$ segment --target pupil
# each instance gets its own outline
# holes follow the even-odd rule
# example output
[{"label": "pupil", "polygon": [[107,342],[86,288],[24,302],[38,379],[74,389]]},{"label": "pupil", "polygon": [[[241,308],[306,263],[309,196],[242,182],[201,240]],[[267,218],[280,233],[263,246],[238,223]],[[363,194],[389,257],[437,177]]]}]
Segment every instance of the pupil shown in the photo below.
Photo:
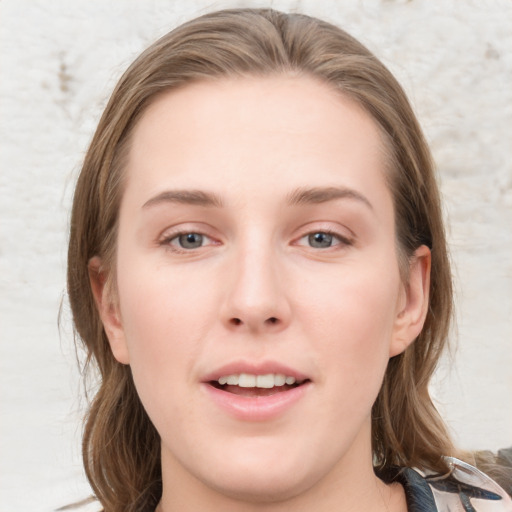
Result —
[{"label": "pupil", "polygon": [[327,233],[317,232],[319,233],[310,234],[308,238],[309,244],[313,247],[320,248],[324,248],[332,246],[332,235]]},{"label": "pupil", "polygon": [[184,248],[197,248],[201,246],[203,238],[202,235],[195,233],[189,233],[182,235],[180,235],[179,240],[180,245]]}]

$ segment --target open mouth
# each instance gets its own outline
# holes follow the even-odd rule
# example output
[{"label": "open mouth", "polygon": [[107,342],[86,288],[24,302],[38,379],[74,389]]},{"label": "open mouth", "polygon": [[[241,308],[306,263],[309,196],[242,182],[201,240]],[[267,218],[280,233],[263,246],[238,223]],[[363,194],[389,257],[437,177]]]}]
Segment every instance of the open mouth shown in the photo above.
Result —
[{"label": "open mouth", "polygon": [[273,374],[257,375],[245,373],[222,376],[218,380],[209,381],[209,384],[217,389],[240,396],[252,397],[269,396],[285,392],[303,385],[309,381],[309,379],[299,381],[294,377],[281,374]]}]

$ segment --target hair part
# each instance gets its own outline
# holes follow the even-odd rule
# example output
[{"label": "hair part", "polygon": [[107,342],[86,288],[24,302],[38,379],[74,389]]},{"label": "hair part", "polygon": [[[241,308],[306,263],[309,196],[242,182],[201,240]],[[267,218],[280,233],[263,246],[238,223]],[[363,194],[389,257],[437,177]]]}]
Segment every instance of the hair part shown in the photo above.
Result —
[{"label": "hair part", "polygon": [[135,389],[130,369],[114,359],[93,298],[88,275],[88,262],[94,256],[102,257],[108,290],[115,301],[115,267],[118,218],[131,133],[147,107],[158,95],[197,81],[237,77],[249,77],[291,73],[315,78],[358,103],[376,121],[382,132],[388,155],[388,182],[394,201],[398,255],[403,279],[408,279],[403,272],[416,249],[423,243],[433,250],[429,307],[423,331],[406,351],[390,360],[381,390],[372,410],[372,441],[376,467],[382,470],[392,466],[411,466],[443,472],[447,469],[442,456],[454,453],[446,429],[430,398],[428,384],[447,339],[452,310],[452,283],[438,190],[428,146],[403,90],[385,66],[359,42],[337,27],[317,19],[298,14],[285,14],[269,9],[240,9],[215,12],[190,21],[161,38],[140,55],[120,79],[103,114],[86,155],[76,187],[72,211],[68,261],[68,290],[77,336],[83,342],[87,355],[86,367],[92,361],[100,371],[99,389],[87,415],[83,440],[83,455],[86,474],[98,498],[108,512],[137,510],[157,505],[161,490],[159,437],[143,408]]}]

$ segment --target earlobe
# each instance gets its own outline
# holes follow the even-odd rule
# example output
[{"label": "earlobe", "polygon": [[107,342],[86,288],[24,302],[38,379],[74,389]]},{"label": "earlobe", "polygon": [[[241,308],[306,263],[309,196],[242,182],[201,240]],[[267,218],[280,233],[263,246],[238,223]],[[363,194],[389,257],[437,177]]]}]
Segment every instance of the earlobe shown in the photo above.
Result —
[{"label": "earlobe", "polygon": [[409,280],[404,286],[403,297],[397,310],[392,341],[390,345],[390,357],[400,354],[415,340],[422,330],[428,310],[429,304],[430,277],[431,261],[431,252],[426,246],[422,245],[415,252],[410,262],[409,273]]},{"label": "earlobe", "polygon": [[102,267],[102,261],[100,257],[95,256],[89,260],[88,267],[89,277],[91,288],[101,320],[113,354],[117,361],[123,364],[129,364],[129,356],[118,306],[114,300],[112,292],[107,285],[107,273]]}]

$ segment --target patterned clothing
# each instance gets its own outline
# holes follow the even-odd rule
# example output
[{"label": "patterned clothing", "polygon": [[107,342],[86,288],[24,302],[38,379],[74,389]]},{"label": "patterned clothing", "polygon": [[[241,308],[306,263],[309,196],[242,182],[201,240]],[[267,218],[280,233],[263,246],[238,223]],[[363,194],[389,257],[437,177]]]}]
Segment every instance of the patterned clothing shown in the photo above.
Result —
[{"label": "patterned clothing", "polygon": [[425,474],[412,468],[397,468],[378,475],[387,483],[398,482],[404,487],[407,502],[408,512],[512,512],[512,499],[499,485],[486,475],[471,465],[451,457],[446,457],[451,470],[447,475]]}]

